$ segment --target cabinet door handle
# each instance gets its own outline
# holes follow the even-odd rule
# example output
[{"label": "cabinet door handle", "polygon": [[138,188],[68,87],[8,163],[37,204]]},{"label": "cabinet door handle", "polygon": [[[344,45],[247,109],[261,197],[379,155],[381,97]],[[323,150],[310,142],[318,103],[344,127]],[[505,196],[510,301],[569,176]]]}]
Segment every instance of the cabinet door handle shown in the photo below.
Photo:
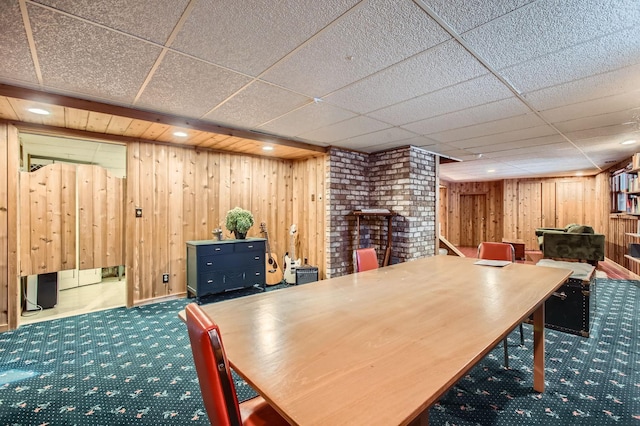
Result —
[{"label": "cabinet door handle", "polygon": [[254,260],[258,260],[261,258],[259,256],[255,256],[254,259]]},{"label": "cabinet door handle", "polygon": [[208,284],[212,284],[213,282],[213,280],[208,280],[207,282]]},{"label": "cabinet door handle", "polygon": [[260,276],[262,274],[260,272],[256,272],[255,274],[256,276]]},{"label": "cabinet door handle", "polygon": [[249,245],[246,247],[250,248],[253,248],[253,245]]},{"label": "cabinet door handle", "polygon": [[222,249],[220,248],[215,248],[215,251],[219,251]]},{"label": "cabinet door handle", "polygon": [[213,262],[207,262],[206,265],[208,266],[212,266],[213,264]]}]

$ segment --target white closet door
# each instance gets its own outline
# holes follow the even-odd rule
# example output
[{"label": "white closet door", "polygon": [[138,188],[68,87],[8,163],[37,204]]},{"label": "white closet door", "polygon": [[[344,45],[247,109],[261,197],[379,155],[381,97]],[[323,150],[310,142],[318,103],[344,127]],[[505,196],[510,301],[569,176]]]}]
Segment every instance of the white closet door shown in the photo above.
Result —
[{"label": "white closet door", "polygon": [[79,283],[79,277],[78,270],[74,269],[69,270],[58,271],[58,289],[63,290],[71,288],[78,287]]},{"label": "white closet door", "polygon": [[79,270],[79,286],[82,286],[102,282],[102,268],[97,268],[95,269]]}]

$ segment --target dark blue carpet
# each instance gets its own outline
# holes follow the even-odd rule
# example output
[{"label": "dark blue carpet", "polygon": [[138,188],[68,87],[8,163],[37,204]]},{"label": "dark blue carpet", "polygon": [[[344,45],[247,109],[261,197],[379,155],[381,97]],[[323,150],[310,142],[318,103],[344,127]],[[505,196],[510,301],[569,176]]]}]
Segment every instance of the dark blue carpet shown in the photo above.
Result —
[{"label": "dark blue carpet", "polygon": [[[122,308],[24,326],[15,331],[0,334],[0,425],[53,425],[208,424],[191,356],[187,332],[176,315],[190,300],[184,299],[129,309]],[[597,308],[592,325],[592,336],[588,339],[550,330],[546,331],[547,349],[546,393],[540,394],[532,391],[532,353],[531,328],[525,324],[526,346],[520,348],[518,333],[510,335],[511,370],[502,369],[502,346],[498,347],[456,385],[430,410],[431,425],[640,425],[640,328],[637,321],[640,308],[639,282],[633,281],[599,279],[598,283]],[[254,396],[253,390],[236,376],[236,385],[240,400]],[[223,296],[237,297],[254,291],[249,290]]]}]

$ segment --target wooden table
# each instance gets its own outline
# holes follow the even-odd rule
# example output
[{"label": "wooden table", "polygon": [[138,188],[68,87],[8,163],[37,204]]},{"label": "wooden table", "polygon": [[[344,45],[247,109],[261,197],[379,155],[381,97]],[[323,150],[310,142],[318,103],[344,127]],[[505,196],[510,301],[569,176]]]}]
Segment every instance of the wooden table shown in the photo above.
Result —
[{"label": "wooden table", "polygon": [[521,264],[498,267],[474,265],[474,259],[449,256],[436,256],[314,283],[201,306],[220,326],[223,341],[231,364],[236,371],[293,425],[389,425],[428,424],[428,408],[525,318],[534,312],[534,390],[544,392],[544,300],[565,282],[572,271]]}]

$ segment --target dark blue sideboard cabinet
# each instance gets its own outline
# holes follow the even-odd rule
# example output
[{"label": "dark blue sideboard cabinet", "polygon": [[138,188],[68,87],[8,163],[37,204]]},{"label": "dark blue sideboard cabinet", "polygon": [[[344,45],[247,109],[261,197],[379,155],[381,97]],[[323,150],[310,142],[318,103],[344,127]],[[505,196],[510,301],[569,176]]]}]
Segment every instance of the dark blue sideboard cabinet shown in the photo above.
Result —
[{"label": "dark blue sideboard cabinet", "polygon": [[195,296],[198,302],[202,296],[255,286],[260,286],[264,291],[266,270],[265,263],[265,238],[249,238],[244,240],[202,240],[186,242],[187,254],[187,288],[189,296]]}]

